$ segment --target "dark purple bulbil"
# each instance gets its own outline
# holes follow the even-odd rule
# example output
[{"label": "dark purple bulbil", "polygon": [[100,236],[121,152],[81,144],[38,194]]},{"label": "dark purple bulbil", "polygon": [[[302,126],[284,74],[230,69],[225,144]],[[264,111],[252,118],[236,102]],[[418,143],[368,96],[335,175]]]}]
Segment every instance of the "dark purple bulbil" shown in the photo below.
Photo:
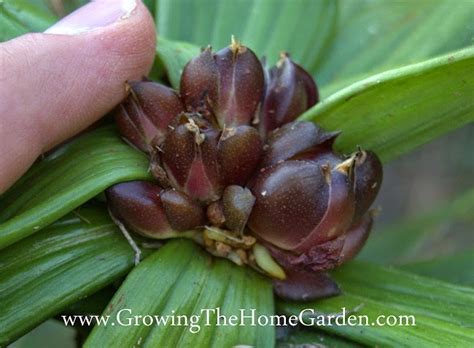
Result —
[{"label": "dark purple bulbil", "polygon": [[[129,82],[130,95],[116,110],[115,117],[120,133],[131,144],[150,155],[150,168],[156,179],[155,183],[139,181],[118,184],[107,190],[110,212],[128,229],[151,238],[164,238],[191,230],[204,230],[201,243],[218,255],[237,255],[240,261],[262,270],[252,253],[252,243],[261,244],[285,271],[286,280],[274,280],[275,293],[284,298],[305,300],[334,295],[339,289],[325,272],[353,258],[365,243],[372,225],[372,216],[369,209],[377,194],[382,180],[382,164],[374,152],[358,150],[348,158],[335,153],[332,148],[338,132],[326,132],[313,123],[294,120],[319,101],[318,90],[311,76],[284,53],[274,68],[266,69],[250,49],[234,41],[230,46],[215,53],[208,47],[187,64],[182,74],[179,93],[165,86],[149,81]],[[225,233],[225,239],[208,240],[217,233]]]}]

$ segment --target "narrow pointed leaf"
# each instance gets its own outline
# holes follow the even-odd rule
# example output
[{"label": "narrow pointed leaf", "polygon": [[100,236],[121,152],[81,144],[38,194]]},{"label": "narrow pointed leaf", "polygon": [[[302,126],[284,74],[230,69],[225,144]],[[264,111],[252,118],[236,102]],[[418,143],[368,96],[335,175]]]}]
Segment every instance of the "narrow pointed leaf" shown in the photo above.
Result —
[{"label": "narrow pointed leaf", "polygon": [[[210,314],[210,326],[205,326],[207,318],[202,309],[215,309],[219,307],[223,315],[240,315],[240,309],[256,309],[256,315],[269,315],[273,313],[273,300],[271,284],[267,279],[250,270],[230,264],[227,260],[213,259],[190,241],[175,240],[170,242],[144,261],[131,272],[102,315],[110,315],[110,320],[116,323],[105,326],[95,326],[84,347],[97,347],[114,345],[129,346],[139,345],[145,347],[178,346],[219,347],[231,347],[237,345],[250,345],[260,347],[272,347],[274,340],[274,328],[269,326],[215,326],[215,314]],[[172,326],[170,320],[167,325],[161,324],[121,327],[118,319],[124,324],[132,315],[156,315],[162,317],[184,315],[190,320],[192,315],[202,316],[198,322]]]},{"label": "narrow pointed leaf", "polygon": [[395,268],[357,261],[333,272],[334,277],[347,292],[360,296],[366,296],[371,299],[395,306],[400,309],[417,313],[465,328],[474,327],[473,317],[470,308],[474,301],[474,289],[447,283],[402,271]]},{"label": "narrow pointed leaf", "polygon": [[147,160],[143,154],[135,150],[121,140],[112,127],[104,127],[85,134],[62,146],[37,163],[8,191],[0,197],[0,248],[7,246],[45,227],[74,209],[115,183],[135,179],[148,179]]},{"label": "narrow pointed leaf", "polygon": [[3,250],[0,254],[0,346],[4,346],[47,319],[61,312],[75,302],[95,292],[123,275],[133,266],[134,254],[127,242],[110,219],[103,206],[95,206],[87,208],[83,208],[67,216],[33,236]]},{"label": "narrow pointed leaf", "polygon": [[[471,309],[474,305],[474,289],[443,282],[405,272],[395,269],[359,262],[353,262],[334,272],[333,276],[342,287],[343,295],[333,298],[310,303],[293,303],[280,301],[277,308],[281,311],[288,314],[298,314],[301,310],[309,308],[315,309],[316,314],[339,314],[345,307],[347,315],[368,315],[368,326],[333,325],[329,326],[317,326],[322,330],[334,333],[367,345],[408,347],[437,345],[444,346],[468,346],[474,337],[472,329],[474,325]],[[387,317],[391,315],[400,316],[414,315],[416,326],[381,326],[375,325],[377,317],[381,315]]]},{"label": "narrow pointed leaf", "polygon": [[302,119],[314,121],[326,129],[343,131],[336,141],[336,148],[344,152],[351,152],[358,145],[376,152],[385,162],[452,130],[474,121],[474,100],[473,96],[474,84],[474,46],[448,55],[398,69],[388,71],[358,82],[334,94],[303,114]]}]

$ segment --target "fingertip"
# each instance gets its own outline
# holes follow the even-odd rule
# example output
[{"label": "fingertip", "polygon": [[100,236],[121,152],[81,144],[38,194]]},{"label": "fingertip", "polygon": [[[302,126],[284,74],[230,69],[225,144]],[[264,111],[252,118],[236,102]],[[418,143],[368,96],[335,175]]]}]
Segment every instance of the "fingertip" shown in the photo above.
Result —
[{"label": "fingertip", "polygon": [[116,78],[121,78],[119,74],[123,74],[123,81],[141,77],[148,74],[155,58],[156,40],[155,24],[153,18],[146,7],[141,1],[137,1],[137,5],[133,12],[124,19],[119,20],[104,28],[100,28],[91,31],[81,37],[81,39],[86,41],[85,44],[90,45],[92,50],[94,50],[98,57],[107,57],[112,61],[117,60],[117,65],[113,70],[117,74]]},{"label": "fingertip", "polygon": [[147,75],[153,63],[155,55],[156,36],[153,19],[142,1],[136,1],[136,7],[125,17],[121,17],[111,23],[74,34],[68,33],[64,34],[57,28],[41,34],[28,34],[13,40],[0,44],[0,60],[8,67],[1,72],[0,104],[0,147],[15,150],[0,156],[0,166],[5,169],[0,174],[0,192],[4,190],[23,174],[39,155],[84,129],[107,113],[125,97],[125,82]]}]

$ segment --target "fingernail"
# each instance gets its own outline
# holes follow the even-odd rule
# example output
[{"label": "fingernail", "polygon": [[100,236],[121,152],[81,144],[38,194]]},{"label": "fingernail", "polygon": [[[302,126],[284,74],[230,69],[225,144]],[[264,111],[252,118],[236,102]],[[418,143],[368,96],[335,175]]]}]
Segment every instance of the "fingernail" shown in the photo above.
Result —
[{"label": "fingernail", "polygon": [[50,34],[76,35],[109,25],[121,20],[129,18],[136,7],[136,0],[94,0],[65,17],[45,31],[45,33]]}]

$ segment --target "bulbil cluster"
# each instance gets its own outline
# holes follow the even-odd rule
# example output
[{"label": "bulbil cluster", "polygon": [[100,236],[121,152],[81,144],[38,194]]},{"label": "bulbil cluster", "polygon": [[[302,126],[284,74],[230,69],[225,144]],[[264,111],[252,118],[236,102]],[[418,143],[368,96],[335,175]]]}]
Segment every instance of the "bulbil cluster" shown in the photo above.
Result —
[{"label": "bulbil cluster", "polygon": [[331,149],[339,132],[326,132],[313,123],[294,120],[319,101],[318,92],[312,77],[283,53],[275,67],[267,68],[250,49],[233,40],[232,45],[215,53],[208,47],[186,65],[182,74],[179,92],[160,84],[145,80],[128,83],[130,95],[115,111],[116,124],[124,139],[150,156],[150,170],[156,181],[135,181],[118,184],[106,190],[111,215],[122,228],[156,240],[177,237],[192,238],[212,254],[227,258],[240,265],[246,264],[274,278],[274,290],[280,297],[297,300],[306,300],[338,294],[338,287],[325,272],[352,258],[366,242],[372,223],[372,215],[369,209],[377,194],[382,180],[382,166],[374,152],[359,150],[349,156],[342,156]]}]

